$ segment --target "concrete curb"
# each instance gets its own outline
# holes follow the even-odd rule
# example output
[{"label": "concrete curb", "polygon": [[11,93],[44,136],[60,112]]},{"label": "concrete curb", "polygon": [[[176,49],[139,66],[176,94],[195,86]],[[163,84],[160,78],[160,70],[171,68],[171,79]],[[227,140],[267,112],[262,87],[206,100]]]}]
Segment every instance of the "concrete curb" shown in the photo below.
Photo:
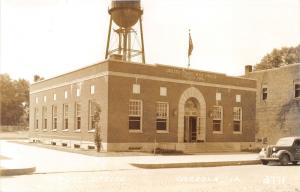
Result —
[{"label": "concrete curb", "polygon": [[245,160],[243,161],[229,161],[211,162],[196,162],[178,163],[166,163],[148,164],[132,163],[131,165],[139,168],[148,169],[154,169],[173,168],[184,168],[203,167],[211,167],[230,166],[251,165],[254,165],[261,164],[260,160]]},{"label": "concrete curb", "polygon": [[20,162],[13,160],[1,160],[0,165],[1,163],[0,170],[0,176],[9,176],[24,175],[31,174],[36,171],[36,167],[32,165],[26,163]]},{"label": "concrete curb", "polygon": [[12,169],[0,168],[0,176],[10,176],[25,175],[31,174],[35,172],[36,170],[36,168],[34,167],[28,167],[30,168],[26,168]]}]

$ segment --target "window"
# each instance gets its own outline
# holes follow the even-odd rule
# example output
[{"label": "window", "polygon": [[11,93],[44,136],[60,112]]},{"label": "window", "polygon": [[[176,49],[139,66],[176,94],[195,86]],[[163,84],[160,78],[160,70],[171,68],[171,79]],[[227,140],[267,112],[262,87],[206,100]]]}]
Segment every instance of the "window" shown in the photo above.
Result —
[{"label": "window", "polygon": [[221,106],[214,106],[213,109],[213,132],[216,133],[222,133],[223,131],[223,107]]},{"label": "window", "polygon": [[76,112],[75,111],[76,118],[75,116],[76,122],[76,130],[80,130],[81,128],[81,104],[80,103],[76,103],[76,110],[75,108]]},{"label": "window", "polygon": [[38,97],[35,98],[35,103],[38,104]]},{"label": "window", "polygon": [[96,105],[95,101],[91,100],[89,100],[89,126],[88,128],[91,132],[91,130],[95,130],[96,126],[95,118],[94,117],[96,110]]},{"label": "window", "polygon": [[295,84],[295,98],[300,98],[300,82],[299,84]]},{"label": "window", "polygon": [[140,85],[138,84],[133,84],[133,94],[140,94]]},{"label": "window", "polygon": [[53,105],[52,108],[52,130],[57,130],[57,106]]},{"label": "window", "polygon": [[241,95],[236,95],[236,102],[239,103],[241,102]]},{"label": "window", "polygon": [[156,130],[159,131],[168,131],[168,123],[169,111],[169,107],[168,103],[158,102],[156,104]]},{"label": "window", "polygon": [[142,129],[142,101],[140,100],[130,100],[129,103],[129,130],[132,131],[141,131]]},{"label": "window", "polygon": [[48,107],[44,106],[42,108],[42,113],[43,125],[42,125],[44,130],[48,129],[47,128],[47,108]]},{"label": "window", "polygon": [[216,93],[216,101],[221,101],[221,93]]},{"label": "window", "polygon": [[233,131],[236,133],[241,133],[242,131],[242,108],[240,107],[234,107],[233,110]]},{"label": "window", "polygon": [[300,140],[295,140],[294,142],[294,146],[299,148],[300,146]]},{"label": "window", "polygon": [[35,126],[34,124],[35,129],[39,129],[39,120],[38,122],[39,113],[38,108],[34,108],[34,122]]},{"label": "window", "polygon": [[160,87],[160,96],[167,96],[167,88],[165,87]]},{"label": "window", "polygon": [[47,101],[47,96],[43,96],[45,97],[43,99],[45,104]]},{"label": "window", "polygon": [[267,100],[268,96],[268,88],[267,87],[263,87],[262,90],[262,100],[265,100],[263,101]]},{"label": "window", "polygon": [[95,86],[93,85],[91,85],[90,90],[90,92],[92,95],[95,94]]},{"label": "window", "polygon": [[69,126],[69,125],[68,122],[69,124],[68,120],[69,108],[68,104],[64,104],[63,107],[63,130],[68,130]]},{"label": "window", "polygon": [[81,92],[80,88],[77,88],[76,91],[76,96],[79,97],[80,97]]},{"label": "window", "polygon": [[53,94],[53,100],[56,101],[57,97],[56,98],[56,94]]},{"label": "window", "polygon": [[68,92],[66,90],[64,93],[65,99],[69,98],[68,97]]}]

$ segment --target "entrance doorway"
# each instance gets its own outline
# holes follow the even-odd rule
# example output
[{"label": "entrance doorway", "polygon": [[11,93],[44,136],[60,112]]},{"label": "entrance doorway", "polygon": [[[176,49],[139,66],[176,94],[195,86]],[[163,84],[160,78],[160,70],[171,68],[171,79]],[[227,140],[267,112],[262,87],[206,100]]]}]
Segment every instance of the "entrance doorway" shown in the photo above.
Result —
[{"label": "entrance doorway", "polygon": [[[206,140],[206,119],[207,121],[206,103],[204,97],[198,88],[194,87],[188,87],[182,94],[179,100],[178,107],[178,142],[180,143],[189,142],[193,142],[195,141],[194,136],[193,137],[190,135],[194,135],[195,131],[193,124],[196,124],[196,142],[205,142]],[[196,116],[197,120],[194,120]],[[189,123],[190,125],[191,123],[191,129],[190,127]],[[192,133],[194,134],[190,133],[190,129]]]},{"label": "entrance doorway", "polygon": [[197,118],[198,120],[197,116],[185,116],[184,125],[185,123],[185,132],[184,139],[185,137],[185,142],[197,142]]},{"label": "entrance doorway", "polygon": [[185,106],[184,126],[184,142],[197,142],[197,138],[199,133],[196,131],[198,131],[199,119],[199,105],[196,99],[195,98],[191,98],[186,101]]}]

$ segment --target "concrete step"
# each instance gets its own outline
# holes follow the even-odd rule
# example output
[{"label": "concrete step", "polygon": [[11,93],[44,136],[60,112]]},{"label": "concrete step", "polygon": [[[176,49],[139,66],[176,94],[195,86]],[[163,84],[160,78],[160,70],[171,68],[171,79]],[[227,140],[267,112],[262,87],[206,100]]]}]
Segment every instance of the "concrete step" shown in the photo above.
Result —
[{"label": "concrete step", "polygon": [[198,153],[215,152],[236,152],[240,151],[240,146],[236,144],[230,143],[226,144],[228,143],[188,143],[184,145],[184,152],[189,154],[190,153]]}]

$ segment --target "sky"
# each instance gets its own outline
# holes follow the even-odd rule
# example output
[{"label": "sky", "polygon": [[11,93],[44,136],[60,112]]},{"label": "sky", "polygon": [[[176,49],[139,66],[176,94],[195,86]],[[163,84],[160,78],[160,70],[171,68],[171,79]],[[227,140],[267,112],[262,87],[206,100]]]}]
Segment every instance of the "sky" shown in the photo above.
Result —
[{"label": "sky", "polygon": [[[259,62],[262,57],[274,48],[280,48],[286,46],[295,46],[300,44],[300,0],[169,0],[141,0],[144,11],[143,22],[146,59],[146,64],[163,64],[181,67],[186,67],[188,62],[187,54],[188,48],[188,33],[190,28],[194,47],[191,59],[191,68],[199,70],[217,72],[235,76],[243,75],[245,65],[254,65]],[[108,9],[110,0],[1,0],[0,31],[0,73],[8,73],[13,79],[22,78],[32,81],[35,74],[48,78],[86,66],[104,61],[109,21]]]}]

